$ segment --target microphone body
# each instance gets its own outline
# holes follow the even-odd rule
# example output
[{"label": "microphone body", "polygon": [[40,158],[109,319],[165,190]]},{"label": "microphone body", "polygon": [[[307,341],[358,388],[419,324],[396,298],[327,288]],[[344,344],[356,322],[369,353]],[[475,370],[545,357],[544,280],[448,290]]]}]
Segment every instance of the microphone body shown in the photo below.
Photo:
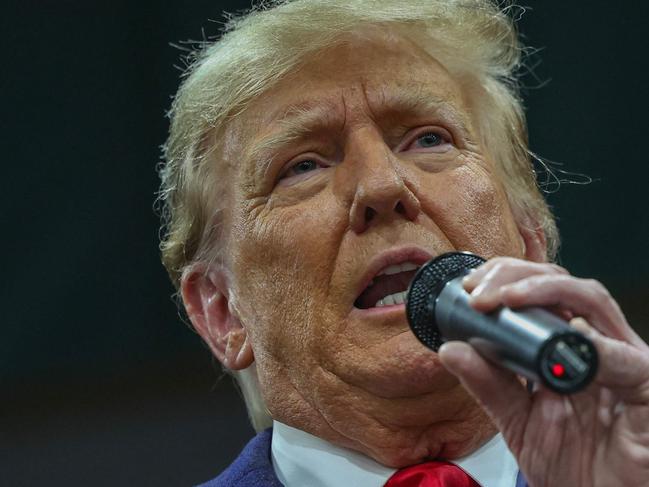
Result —
[{"label": "microphone body", "polygon": [[414,277],[409,289],[406,307],[408,319],[412,330],[422,343],[436,352],[444,341],[459,340],[468,342],[485,358],[532,380],[538,381],[558,393],[573,393],[583,388],[592,380],[597,368],[597,353],[592,343],[562,319],[541,308],[529,308],[517,310],[502,307],[490,313],[480,313],[469,304],[470,295],[463,289],[462,278],[485,260],[469,253],[450,253],[438,257],[423,266]]}]

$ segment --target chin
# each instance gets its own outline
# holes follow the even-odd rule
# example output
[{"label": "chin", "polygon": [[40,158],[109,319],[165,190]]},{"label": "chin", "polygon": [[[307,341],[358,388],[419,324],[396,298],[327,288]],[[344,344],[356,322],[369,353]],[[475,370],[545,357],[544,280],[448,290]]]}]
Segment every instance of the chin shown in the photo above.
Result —
[{"label": "chin", "polygon": [[346,418],[370,425],[366,430],[355,430],[361,436],[348,438],[355,442],[355,447],[384,465],[399,468],[433,459],[456,459],[472,453],[495,435],[497,430],[484,410],[468,394],[460,385],[445,393],[428,395],[417,399],[396,400],[389,412],[385,409],[375,410],[363,418]]},{"label": "chin", "polygon": [[[366,453],[380,463],[386,466],[394,468],[401,468],[431,460],[440,459],[452,460],[463,457],[472,453],[494,436],[497,432],[496,427],[485,417],[485,423],[471,432],[467,432],[459,437],[456,432],[446,432],[438,426],[424,433],[419,437],[411,438],[409,434],[404,438],[406,446],[383,449]],[[451,437],[447,440],[443,439],[447,434]]]}]

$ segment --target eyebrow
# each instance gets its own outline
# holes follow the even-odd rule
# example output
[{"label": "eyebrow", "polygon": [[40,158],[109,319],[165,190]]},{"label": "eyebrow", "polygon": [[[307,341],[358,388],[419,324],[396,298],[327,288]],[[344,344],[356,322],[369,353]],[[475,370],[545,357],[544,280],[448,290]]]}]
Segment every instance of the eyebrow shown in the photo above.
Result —
[{"label": "eyebrow", "polygon": [[[340,109],[340,105],[331,101],[317,102],[307,101],[292,105],[279,114],[278,118],[270,123],[274,128],[271,133],[260,138],[249,151],[247,159],[256,162],[259,168],[265,173],[270,165],[275,154],[280,148],[285,147],[291,143],[303,139],[316,131],[337,128],[341,130],[346,120],[335,113]],[[453,122],[460,130],[467,132],[467,127],[461,112],[448,99],[430,91],[424,86],[409,87],[392,90],[388,93],[381,94],[376,103],[379,108],[371,113],[378,118],[398,118],[404,114],[413,116],[441,115]]]},{"label": "eyebrow", "polygon": [[468,132],[466,118],[463,112],[452,99],[433,92],[425,85],[415,85],[393,90],[387,93],[380,95],[379,103],[380,109],[379,116],[385,117],[390,116],[395,118],[413,116],[417,117],[434,115],[442,116],[452,122],[463,132]]},{"label": "eyebrow", "polygon": [[305,102],[292,105],[282,112],[278,119],[271,122],[275,129],[269,134],[263,137],[255,143],[248,154],[248,160],[255,161],[266,170],[277,150],[288,145],[292,142],[303,139],[317,130],[337,127],[341,128],[345,121],[334,115],[336,108],[335,104],[326,101],[323,103]]}]

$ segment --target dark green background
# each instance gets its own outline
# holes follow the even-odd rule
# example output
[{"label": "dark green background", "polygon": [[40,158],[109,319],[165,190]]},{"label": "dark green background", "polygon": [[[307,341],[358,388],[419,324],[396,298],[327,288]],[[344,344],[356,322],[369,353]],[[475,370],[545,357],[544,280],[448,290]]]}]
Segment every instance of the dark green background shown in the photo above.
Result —
[{"label": "dark green background", "polygon": [[[1,35],[2,152],[4,173],[2,180],[2,315],[0,341],[0,485],[83,485],[188,485],[214,476],[231,460],[252,433],[229,379],[219,380],[220,371],[194,333],[180,321],[171,298],[172,290],[157,253],[158,222],[152,208],[158,182],[155,169],[168,124],[163,115],[178,84],[179,51],[168,43],[216,34],[222,10],[235,11],[248,2],[121,2],[48,1],[4,5],[0,14]],[[634,327],[649,338],[646,246],[649,236],[647,210],[649,79],[646,49],[648,10],[645,2],[530,0],[531,8],[520,24],[527,43],[543,49],[528,60],[537,75],[524,77],[532,150],[562,165],[563,170],[592,176],[589,186],[565,185],[548,197],[557,215],[563,239],[560,262],[577,275],[601,279],[618,299]]]}]

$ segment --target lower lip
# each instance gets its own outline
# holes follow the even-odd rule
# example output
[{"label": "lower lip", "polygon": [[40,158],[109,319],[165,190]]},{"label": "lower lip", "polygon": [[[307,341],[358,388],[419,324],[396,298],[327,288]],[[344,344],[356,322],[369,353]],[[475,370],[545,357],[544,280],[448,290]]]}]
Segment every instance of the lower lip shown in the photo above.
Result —
[{"label": "lower lip", "polygon": [[352,313],[355,314],[359,314],[362,316],[381,316],[387,314],[393,313],[397,314],[405,314],[405,303],[400,304],[386,305],[385,306],[362,309],[354,307]]}]

